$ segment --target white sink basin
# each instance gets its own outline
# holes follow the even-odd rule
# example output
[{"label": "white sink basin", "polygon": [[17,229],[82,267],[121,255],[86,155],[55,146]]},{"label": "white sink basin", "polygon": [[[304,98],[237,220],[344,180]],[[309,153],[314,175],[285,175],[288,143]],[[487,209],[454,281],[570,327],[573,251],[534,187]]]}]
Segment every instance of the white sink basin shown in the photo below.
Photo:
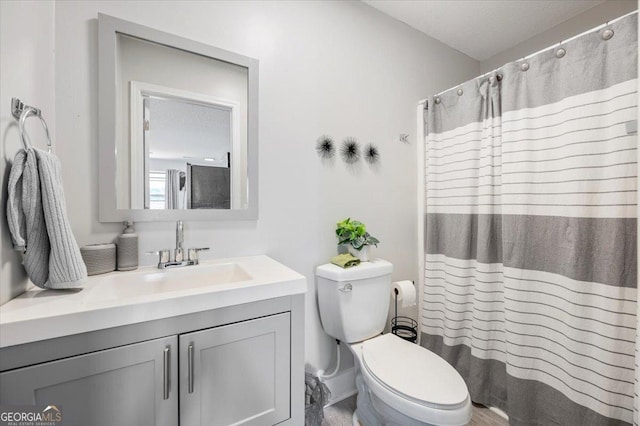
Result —
[{"label": "white sink basin", "polygon": [[129,272],[115,272],[89,277],[83,289],[61,291],[43,290],[33,286],[19,296],[0,306],[0,348],[58,337],[192,313],[298,294],[306,293],[306,281],[303,276],[266,256],[265,255],[205,261],[199,265],[163,270],[152,267],[145,267]]},{"label": "white sink basin", "polygon": [[233,262],[228,263],[206,264],[161,270],[146,268],[142,270],[124,274],[111,274],[97,278],[98,282],[89,290],[90,294],[86,296],[92,300],[105,301],[115,299],[119,300],[154,294],[187,290],[210,286],[238,283],[252,280],[252,276],[238,264]]}]

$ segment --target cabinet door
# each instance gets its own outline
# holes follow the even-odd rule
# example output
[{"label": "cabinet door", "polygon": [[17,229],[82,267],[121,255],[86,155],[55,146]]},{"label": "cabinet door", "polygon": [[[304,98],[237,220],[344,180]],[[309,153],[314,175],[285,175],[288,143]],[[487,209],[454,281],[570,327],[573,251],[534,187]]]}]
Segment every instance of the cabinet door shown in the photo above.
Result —
[{"label": "cabinet door", "polygon": [[123,425],[150,426],[167,425],[176,426],[178,422],[177,354],[177,335],[83,355],[14,370],[0,374],[0,405],[55,405],[61,409],[64,424],[72,426],[103,426]]},{"label": "cabinet door", "polygon": [[180,358],[180,426],[206,425],[210,426],[245,425],[273,425],[290,418],[290,313],[284,313],[179,336]]}]

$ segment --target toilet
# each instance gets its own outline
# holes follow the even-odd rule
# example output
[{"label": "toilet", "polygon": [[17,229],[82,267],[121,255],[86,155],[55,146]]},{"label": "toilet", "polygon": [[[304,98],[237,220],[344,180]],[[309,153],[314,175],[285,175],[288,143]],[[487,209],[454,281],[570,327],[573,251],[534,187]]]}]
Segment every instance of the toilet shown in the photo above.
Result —
[{"label": "toilet", "polygon": [[323,328],[327,334],[349,345],[356,361],[357,410],[354,414],[354,425],[372,426],[465,425],[471,420],[472,405],[467,387],[463,379],[451,365],[429,350],[391,334],[382,334],[387,318],[391,286],[392,264],[381,258],[346,269],[330,264],[321,265],[316,270],[319,309]]}]

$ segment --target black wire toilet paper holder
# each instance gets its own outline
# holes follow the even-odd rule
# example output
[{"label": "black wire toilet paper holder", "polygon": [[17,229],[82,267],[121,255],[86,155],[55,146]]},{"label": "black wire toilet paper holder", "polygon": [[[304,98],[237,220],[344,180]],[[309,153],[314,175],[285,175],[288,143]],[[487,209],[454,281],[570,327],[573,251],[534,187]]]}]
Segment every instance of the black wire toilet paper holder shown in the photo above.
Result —
[{"label": "black wire toilet paper holder", "polygon": [[405,340],[416,343],[418,334],[417,329],[419,324],[414,319],[404,316],[398,316],[398,290],[394,288],[395,300],[395,307],[394,316],[391,320],[391,329],[392,333]]}]

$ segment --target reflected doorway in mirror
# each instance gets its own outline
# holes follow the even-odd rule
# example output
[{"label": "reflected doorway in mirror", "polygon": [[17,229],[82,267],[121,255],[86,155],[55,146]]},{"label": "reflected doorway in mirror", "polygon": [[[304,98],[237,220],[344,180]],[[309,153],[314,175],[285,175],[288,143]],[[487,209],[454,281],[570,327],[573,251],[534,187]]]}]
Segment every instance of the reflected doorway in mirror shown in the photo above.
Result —
[{"label": "reflected doorway in mirror", "polygon": [[[238,102],[142,82],[130,81],[130,112],[131,134],[130,152],[131,164],[130,185],[131,207],[135,209],[186,209],[199,208],[230,209],[242,205],[242,150],[239,125],[240,121]],[[191,186],[200,182],[187,178],[191,166],[198,166],[199,173],[195,175],[195,179],[204,179],[210,186],[211,192],[207,193],[207,188],[201,183],[196,190]]]}]

